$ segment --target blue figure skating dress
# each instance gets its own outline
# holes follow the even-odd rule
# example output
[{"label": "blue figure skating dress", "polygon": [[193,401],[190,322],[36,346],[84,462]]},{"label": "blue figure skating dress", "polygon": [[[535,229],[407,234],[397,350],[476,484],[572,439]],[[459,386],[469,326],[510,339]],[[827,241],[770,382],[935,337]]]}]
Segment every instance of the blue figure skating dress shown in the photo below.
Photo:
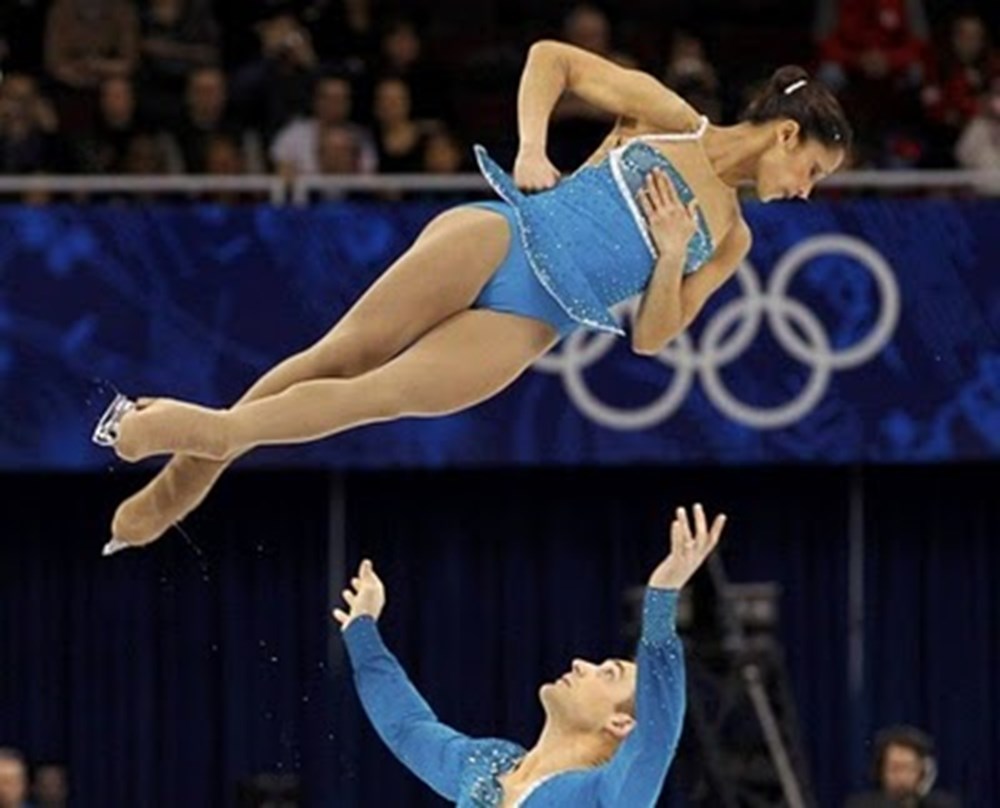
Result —
[{"label": "blue figure skating dress", "polygon": [[[641,635],[637,657],[636,724],[607,763],[597,767],[565,771],[537,781],[516,803],[514,808],[651,808],[655,805],[680,738],[686,704],[684,653],[675,625],[678,590],[646,588]],[[385,647],[374,619],[362,615],[351,622],[343,632],[360,700],[375,730],[398,759],[432,789],[461,808],[497,808],[503,801],[503,790],[497,778],[513,769],[527,752],[525,748],[509,740],[494,738],[471,738],[440,722],[414,687],[393,654]]]},{"label": "blue figure skating dress", "polygon": [[[533,317],[549,322],[562,337],[579,326],[625,335],[610,307],[644,291],[654,268],[656,251],[636,197],[653,168],[664,168],[682,203],[688,204],[695,195],[671,162],[649,143],[653,141],[699,138],[708,124],[705,118],[696,133],[636,138],[609,153],[599,164],[583,167],[547,191],[531,194],[520,192],[509,175],[496,164],[481,146],[474,147],[479,169],[504,202],[474,203],[504,215],[511,228],[509,253],[479,295],[473,306]],[[715,250],[703,216],[699,210],[698,230],[689,242],[683,273],[695,272]]]}]

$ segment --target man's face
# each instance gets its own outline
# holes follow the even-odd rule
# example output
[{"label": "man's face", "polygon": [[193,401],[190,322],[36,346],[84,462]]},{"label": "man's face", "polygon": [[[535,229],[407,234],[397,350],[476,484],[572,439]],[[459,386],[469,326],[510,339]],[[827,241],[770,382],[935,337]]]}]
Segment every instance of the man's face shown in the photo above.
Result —
[{"label": "man's face", "polygon": [[350,174],[358,172],[360,168],[360,149],[357,140],[351,131],[343,127],[335,126],[324,130],[320,135],[318,146],[318,160],[321,172],[325,174]]},{"label": "man's face", "polygon": [[631,726],[631,717],[622,706],[634,699],[636,680],[636,667],[632,662],[612,658],[599,664],[579,659],[572,662],[571,670],[552,683],[543,685],[539,695],[546,712],[551,719],[574,731],[595,732],[612,729],[618,734],[618,730]]},{"label": "man's face", "polygon": [[886,749],[882,767],[882,783],[883,789],[888,795],[897,798],[916,794],[924,769],[923,761],[915,749],[907,746],[891,744]]},{"label": "man's face", "polygon": [[227,88],[224,74],[216,69],[202,69],[190,75],[187,91],[187,102],[192,115],[199,120],[204,119],[219,120],[224,114],[227,98]]},{"label": "man's face", "polygon": [[0,808],[12,808],[19,805],[25,800],[27,788],[27,780],[25,768],[21,762],[12,759],[0,758]]},{"label": "man's face", "polygon": [[314,96],[314,110],[315,116],[322,125],[329,126],[345,122],[350,118],[352,106],[352,91],[351,86],[347,81],[342,79],[327,78],[320,81],[316,88]]}]

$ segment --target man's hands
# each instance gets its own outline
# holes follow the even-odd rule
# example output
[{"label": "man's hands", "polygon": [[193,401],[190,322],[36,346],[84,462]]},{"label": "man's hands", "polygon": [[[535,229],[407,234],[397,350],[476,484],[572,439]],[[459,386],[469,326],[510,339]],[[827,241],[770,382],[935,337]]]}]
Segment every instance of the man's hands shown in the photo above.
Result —
[{"label": "man's hands", "polygon": [[351,621],[360,615],[369,615],[377,621],[385,604],[385,592],[383,583],[375,573],[371,561],[366,559],[360,564],[357,576],[351,579],[351,587],[344,590],[342,595],[349,608],[349,613],[339,608],[335,609],[332,614],[334,618],[340,625],[342,630],[347,628]]},{"label": "man's hands", "polygon": [[677,508],[670,530],[671,548],[669,555],[656,567],[649,580],[649,586],[664,589],[681,589],[701,565],[715,547],[718,542],[726,522],[726,516],[722,514],[717,515],[709,528],[703,508],[700,504],[696,504],[693,509],[694,530],[684,507]]},{"label": "man's hands", "polygon": [[[693,530],[691,520],[683,507],[677,509],[670,531],[671,543],[670,553],[654,570],[648,582],[651,587],[666,589],[681,589],[702,564],[715,547],[718,542],[726,522],[726,516],[722,514],[717,515],[709,528],[703,508],[699,503],[693,507]],[[349,611],[337,607],[333,612],[333,616],[343,630],[357,617],[367,615],[377,620],[382,612],[386,599],[384,585],[375,572],[371,561],[366,559],[360,563],[357,575],[351,579],[351,586],[343,591],[342,595]]]}]

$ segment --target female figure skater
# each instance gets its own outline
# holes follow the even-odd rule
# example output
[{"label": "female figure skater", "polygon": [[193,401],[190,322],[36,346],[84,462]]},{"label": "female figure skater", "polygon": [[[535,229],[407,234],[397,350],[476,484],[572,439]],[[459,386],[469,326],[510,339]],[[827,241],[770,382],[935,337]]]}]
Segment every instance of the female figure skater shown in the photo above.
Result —
[{"label": "female figure skater", "polygon": [[[477,146],[478,165],[503,201],[461,205],[433,219],[414,243],[321,340],[268,371],[231,409],[213,409],[175,400],[116,398],[99,422],[93,438],[130,462],[161,453],[176,455],[152,482],[117,509],[105,553],[153,541],[199,504],[228,463],[256,446],[313,441],[360,425],[410,416],[426,417],[463,410],[501,391],[568,332],[579,327],[625,333],[608,308],[630,296],[643,294],[630,338],[634,351],[652,356],[691,322],[711,294],[733,273],[750,248],[750,232],[739,211],[737,187],[751,182],[762,200],[807,197],[816,182],[838,170],[850,146],[851,131],[840,105],[828,90],[794,66],[778,69],[736,126],[715,126],[648,74],[620,67],[586,51],[554,41],[540,41],[530,48],[518,91],[519,148],[512,180]],[[619,116],[610,134],[586,164],[563,180],[546,157],[547,123],[557,99],[566,90]]]},{"label": "female figure skater", "polygon": [[637,663],[612,658],[598,664],[575,659],[569,672],[538,690],[546,719],[540,736],[530,750],[502,739],[472,739],[439,722],[383,643],[376,624],[385,602],[384,588],[368,560],[362,562],[357,576],[343,594],[350,611],[336,610],[333,615],[341,625],[361,702],[377,733],[401,762],[436,792],[460,806],[572,806],[576,808],[619,806],[638,808],[654,805],[677,747],[685,711],[684,648],[674,629],[678,593],[719,541],[726,517],[717,516],[709,529],[702,506],[695,505],[693,534],[686,511],[680,507],[672,524],[670,553],[651,574],[646,592]]}]

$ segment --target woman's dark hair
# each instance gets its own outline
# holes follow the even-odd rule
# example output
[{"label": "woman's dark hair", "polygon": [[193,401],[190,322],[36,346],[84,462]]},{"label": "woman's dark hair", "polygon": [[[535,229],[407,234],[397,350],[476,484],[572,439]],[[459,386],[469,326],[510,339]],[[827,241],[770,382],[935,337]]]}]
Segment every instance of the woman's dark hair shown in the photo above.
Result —
[{"label": "woman's dark hair", "polygon": [[799,124],[803,137],[815,140],[829,147],[839,147],[849,151],[853,137],[852,129],[839,102],[829,88],[811,76],[799,66],[784,66],[775,71],[767,82],[751,101],[741,119],[756,124],[784,118],[795,120]]}]

